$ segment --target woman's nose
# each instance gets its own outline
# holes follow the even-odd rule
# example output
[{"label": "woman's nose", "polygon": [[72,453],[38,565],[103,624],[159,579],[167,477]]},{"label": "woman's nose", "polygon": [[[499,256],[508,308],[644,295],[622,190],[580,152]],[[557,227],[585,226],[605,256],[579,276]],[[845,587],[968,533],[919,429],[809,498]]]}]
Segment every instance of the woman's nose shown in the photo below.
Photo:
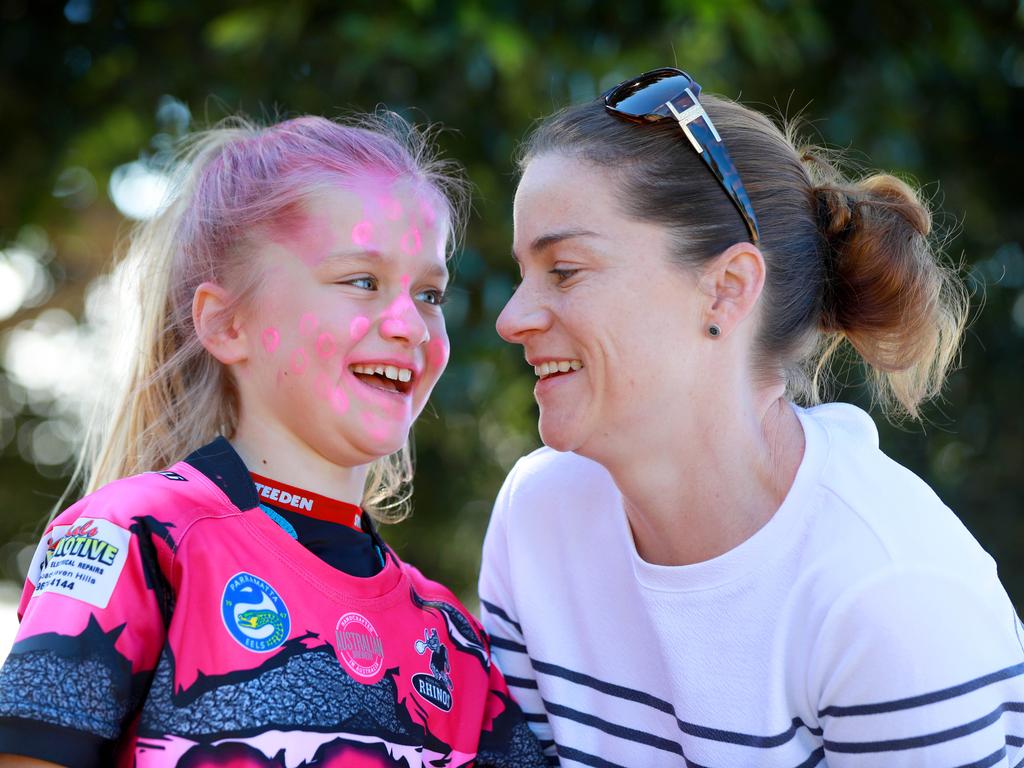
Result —
[{"label": "woman's nose", "polygon": [[496,324],[497,333],[509,343],[522,343],[524,339],[532,333],[546,329],[550,325],[551,313],[539,300],[535,293],[524,283],[519,285],[502,310],[497,319]]}]

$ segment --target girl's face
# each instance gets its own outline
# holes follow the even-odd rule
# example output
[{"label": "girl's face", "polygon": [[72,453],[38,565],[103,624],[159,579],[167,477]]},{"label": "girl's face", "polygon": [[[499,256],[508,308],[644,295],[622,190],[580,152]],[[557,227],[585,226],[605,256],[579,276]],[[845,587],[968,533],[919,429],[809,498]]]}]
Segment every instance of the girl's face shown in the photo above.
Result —
[{"label": "girl's face", "polygon": [[252,268],[264,270],[262,282],[246,316],[247,360],[237,372],[243,418],[263,420],[268,438],[303,444],[338,466],[358,466],[400,449],[448,361],[449,347],[441,307],[448,278],[445,259],[446,218],[435,193],[406,181],[367,181],[350,189],[336,188],[309,196],[302,207],[259,233]]},{"label": "girl's face", "polygon": [[523,280],[497,320],[497,330],[505,340],[523,346],[526,359],[538,376],[535,393],[540,409],[540,434],[547,446],[604,460],[617,450],[628,450],[632,439],[648,440],[658,424],[675,423],[673,412],[690,408],[702,386],[711,348],[703,338],[705,298],[695,276],[671,262],[669,232],[663,227],[625,215],[606,171],[590,164],[558,155],[543,155],[530,162],[517,189],[514,212],[514,252]]}]

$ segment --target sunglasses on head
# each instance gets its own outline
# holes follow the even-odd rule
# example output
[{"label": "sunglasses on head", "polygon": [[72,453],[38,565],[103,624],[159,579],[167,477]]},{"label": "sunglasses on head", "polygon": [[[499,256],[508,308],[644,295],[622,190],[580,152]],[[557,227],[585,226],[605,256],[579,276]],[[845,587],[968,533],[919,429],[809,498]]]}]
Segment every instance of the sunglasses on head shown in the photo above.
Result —
[{"label": "sunglasses on head", "polygon": [[653,123],[671,120],[678,123],[694,149],[718,180],[744,219],[755,244],[759,241],[758,222],[751,203],[739,175],[713,123],[698,99],[701,88],[688,74],[676,68],[658,68],[629,79],[607,91],[603,96],[606,112],[634,123]]}]

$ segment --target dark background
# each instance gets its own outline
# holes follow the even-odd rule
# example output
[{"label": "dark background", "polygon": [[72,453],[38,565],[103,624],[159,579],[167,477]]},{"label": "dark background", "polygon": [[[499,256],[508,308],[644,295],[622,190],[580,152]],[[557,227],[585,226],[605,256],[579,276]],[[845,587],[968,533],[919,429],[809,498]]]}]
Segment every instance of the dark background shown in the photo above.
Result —
[{"label": "dark background", "polygon": [[[125,221],[107,194],[112,172],[127,163],[158,159],[180,132],[241,110],[256,117],[371,110],[381,103],[418,122],[439,122],[451,129],[440,137],[446,153],[464,163],[475,188],[475,211],[457,267],[454,298],[447,310],[454,357],[415,433],[419,454],[414,517],[385,533],[403,556],[471,600],[490,503],[515,458],[537,445],[531,373],[517,350],[499,341],[492,324],[513,286],[510,213],[516,175],[510,159],[517,142],[535,119],[650,67],[677,63],[710,90],[789,118],[802,112],[820,142],[849,152],[858,164],[915,179],[942,209],[950,257],[961,260],[974,294],[974,320],[966,339],[961,369],[951,377],[945,401],[926,409],[927,425],[882,426],[883,449],[927,479],[999,562],[1003,580],[1019,608],[1024,607],[1024,520],[1024,448],[1020,382],[1024,349],[1024,214],[1020,186],[1024,171],[1024,6],[1008,2],[824,2],[669,0],[660,3],[530,2],[196,2],[161,0],[122,2],[0,0],[0,282],[20,273],[25,287],[0,320],[0,576],[20,581],[27,551],[64,486],[79,429],[75,409],[82,397],[102,397],[79,371],[96,349],[92,320],[103,312],[103,294],[86,290],[107,267]],[[840,397],[861,400],[855,387]]]}]

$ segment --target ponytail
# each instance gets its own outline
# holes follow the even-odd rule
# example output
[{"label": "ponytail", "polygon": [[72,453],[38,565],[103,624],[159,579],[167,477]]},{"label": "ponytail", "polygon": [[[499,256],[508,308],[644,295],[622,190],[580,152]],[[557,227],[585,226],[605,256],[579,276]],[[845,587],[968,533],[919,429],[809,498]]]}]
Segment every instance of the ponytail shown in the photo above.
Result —
[{"label": "ponytail", "polygon": [[816,362],[815,379],[819,379],[844,341],[848,342],[865,362],[874,399],[890,414],[918,417],[920,404],[940,391],[948,371],[955,360],[968,311],[966,292],[954,271],[942,265],[932,245],[932,220],[930,211],[913,188],[891,175],[877,174],[855,183],[828,182],[813,188],[825,271],[820,327],[826,341]]}]

